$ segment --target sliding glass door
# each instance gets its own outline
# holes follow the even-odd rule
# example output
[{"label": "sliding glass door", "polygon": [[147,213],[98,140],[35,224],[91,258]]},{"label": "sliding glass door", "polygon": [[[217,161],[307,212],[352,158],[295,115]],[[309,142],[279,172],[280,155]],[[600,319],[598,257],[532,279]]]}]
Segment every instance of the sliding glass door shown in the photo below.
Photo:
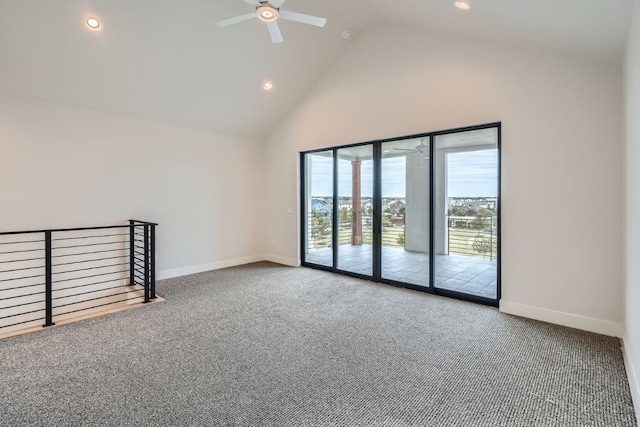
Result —
[{"label": "sliding glass door", "polygon": [[434,241],[435,265],[434,287],[471,295],[493,299],[497,299],[498,229],[498,137],[497,128],[485,129],[441,135],[435,137],[434,165],[435,187],[435,237]]},{"label": "sliding glass door", "polygon": [[304,161],[304,177],[303,181],[306,197],[304,206],[305,218],[303,251],[305,261],[314,264],[329,267],[333,266],[333,206],[334,202],[333,175],[333,150],[328,150],[306,155]]},{"label": "sliding glass door", "polygon": [[301,153],[302,241],[302,265],[324,269],[391,284],[488,304],[496,305],[500,297],[500,250],[499,165],[500,124],[486,125]]},{"label": "sliding glass door", "polygon": [[381,202],[379,206],[381,213],[381,278],[424,287],[429,287],[429,226],[430,222],[429,189],[429,138],[421,138],[386,142],[382,143],[381,166]]},{"label": "sliding glass door", "polygon": [[369,276],[373,275],[373,147],[369,145],[337,149],[338,167],[338,200],[338,226],[337,269]]}]

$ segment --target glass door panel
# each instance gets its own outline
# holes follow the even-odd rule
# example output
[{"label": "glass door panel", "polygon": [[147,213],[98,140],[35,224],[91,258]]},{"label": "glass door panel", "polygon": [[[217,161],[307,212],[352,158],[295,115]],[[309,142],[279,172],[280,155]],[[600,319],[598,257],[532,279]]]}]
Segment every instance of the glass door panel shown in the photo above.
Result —
[{"label": "glass door panel", "polygon": [[382,143],[381,174],[381,201],[382,223],[381,274],[382,278],[425,287],[429,286],[429,163],[429,138],[421,138],[387,142]]},{"label": "glass door panel", "polygon": [[497,230],[498,176],[498,140],[497,127],[437,136],[435,140],[434,161],[434,203],[435,229],[434,244],[435,266],[434,287],[492,299],[497,299],[497,259],[498,235]]},{"label": "glass door panel", "polygon": [[333,266],[333,231],[332,226],[334,201],[333,194],[333,151],[329,150],[321,152],[309,153],[305,155],[305,177],[304,181],[305,191],[306,232],[304,237],[305,241],[303,247],[305,252],[304,257],[305,262],[331,267]]},{"label": "glass door panel", "polygon": [[337,269],[369,276],[373,275],[373,145],[365,145],[340,149],[337,151],[338,161],[338,224]]}]

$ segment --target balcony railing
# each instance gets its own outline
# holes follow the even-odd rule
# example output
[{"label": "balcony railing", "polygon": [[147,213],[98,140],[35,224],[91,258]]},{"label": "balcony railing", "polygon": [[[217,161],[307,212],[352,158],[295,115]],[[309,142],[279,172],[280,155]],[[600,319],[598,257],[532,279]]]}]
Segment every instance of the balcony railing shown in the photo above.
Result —
[{"label": "balcony railing", "polygon": [[155,232],[157,224],[144,221],[130,220],[128,225],[7,232],[0,232],[0,335],[16,330],[40,325],[51,326],[56,322],[98,311],[139,302],[146,303],[155,298]]},{"label": "balcony railing", "polygon": [[[497,232],[497,222],[495,216],[447,216],[446,247],[443,252],[450,255],[486,258],[492,260],[496,260],[498,243]],[[308,234],[307,243],[307,250],[314,250],[328,248],[332,246],[331,214],[324,212],[315,212],[308,216],[307,229]],[[390,248],[404,248],[405,242],[405,232],[411,232],[405,228],[404,217],[387,217],[383,219],[382,234],[382,246]],[[351,214],[342,216],[338,222],[338,242],[340,246],[352,244],[353,219]],[[373,215],[362,215],[362,245],[373,245]]]},{"label": "balcony railing", "polygon": [[497,257],[497,252],[498,240],[496,231],[497,229],[497,220],[495,216],[478,216],[474,217],[452,216],[448,217],[447,247],[449,255],[480,257],[495,260]]}]

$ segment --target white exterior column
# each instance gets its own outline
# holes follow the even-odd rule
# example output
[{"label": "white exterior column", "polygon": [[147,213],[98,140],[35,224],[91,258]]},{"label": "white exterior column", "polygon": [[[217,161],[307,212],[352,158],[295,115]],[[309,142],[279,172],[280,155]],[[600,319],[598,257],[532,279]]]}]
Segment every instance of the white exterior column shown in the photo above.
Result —
[{"label": "white exterior column", "polygon": [[406,156],[406,195],[405,218],[405,250],[409,251],[427,253],[429,252],[429,163],[426,153],[413,153]]}]

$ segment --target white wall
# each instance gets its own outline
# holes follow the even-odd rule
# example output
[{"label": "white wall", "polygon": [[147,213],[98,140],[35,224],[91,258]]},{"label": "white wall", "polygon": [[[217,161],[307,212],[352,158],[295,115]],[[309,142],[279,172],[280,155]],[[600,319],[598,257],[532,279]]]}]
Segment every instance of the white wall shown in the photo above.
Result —
[{"label": "white wall", "polygon": [[298,263],[298,217],[285,212],[290,206],[297,210],[298,186],[297,151],[496,121],[503,122],[503,271],[501,310],[613,335],[621,335],[623,297],[622,204],[622,90],[620,66],[426,32],[387,23],[360,36],[304,100],[267,140],[267,252],[270,258],[293,264]]},{"label": "white wall", "polygon": [[626,125],[626,272],[626,302],[625,337],[624,341],[625,355],[632,394],[636,405],[636,412],[640,417],[640,392],[638,375],[640,368],[640,214],[640,64],[640,2],[636,0],[626,53],[625,85]]},{"label": "white wall", "polygon": [[115,224],[130,218],[158,222],[158,278],[166,277],[262,259],[264,251],[262,210],[265,202],[263,187],[263,142],[124,117],[36,102],[26,99],[0,95],[0,227],[2,231]]}]

